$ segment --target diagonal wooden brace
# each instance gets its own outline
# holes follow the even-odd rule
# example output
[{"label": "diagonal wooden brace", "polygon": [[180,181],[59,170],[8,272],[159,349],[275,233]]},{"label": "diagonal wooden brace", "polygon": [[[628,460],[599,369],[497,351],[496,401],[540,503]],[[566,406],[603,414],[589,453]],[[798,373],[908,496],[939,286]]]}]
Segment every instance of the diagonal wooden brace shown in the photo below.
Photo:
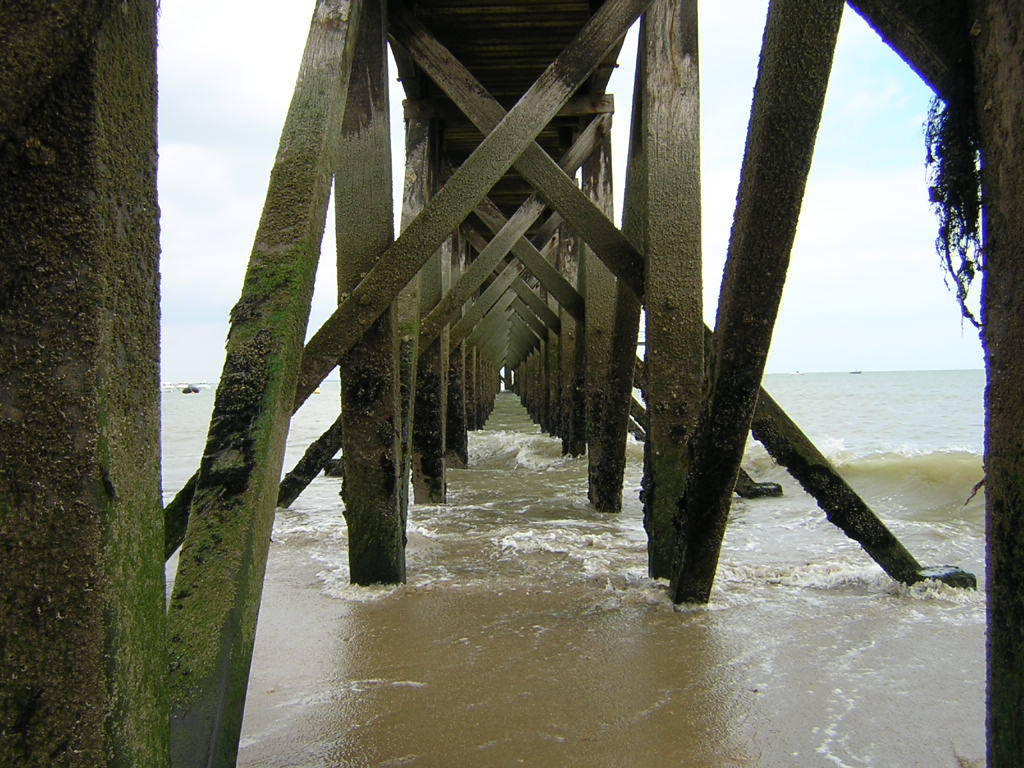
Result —
[{"label": "diagonal wooden brace", "polygon": [[[463,274],[455,285],[421,322],[421,344],[427,344],[438,335],[443,327],[453,321],[461,308],[472,296],[510,250],[524,251],[527,247],[535,249],[527,240],[523,246],[518,242],[544,211],[545,203],[536,194],[530,196],[499,230]],[[597,145],[601,135],[610,128],[610,117],[603,115],[589,124],[561,159],[559,166],[567,172],[573,172],[586,160]]]}]

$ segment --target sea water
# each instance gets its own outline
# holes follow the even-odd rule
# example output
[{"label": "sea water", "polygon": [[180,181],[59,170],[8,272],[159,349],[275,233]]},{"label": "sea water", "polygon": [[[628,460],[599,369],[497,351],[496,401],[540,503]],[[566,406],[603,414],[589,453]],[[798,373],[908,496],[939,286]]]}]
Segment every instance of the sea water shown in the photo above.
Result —
[{"label": "sea water", "polygon": [[[812,499],[752,441],[743,464],[755,479],[782,483],[782,498],[734,501],[710,605],[674,607],[664,582],[648,579],[639,494],[643,445],[629,442],[622,514],[598,514],[586,501],[586,460],[562,457],[559,441],[539,432],[511,393],[501,393],[485,430],[470,434],[470,468],[448,471],[449,504],[411,507],[407,585],[362,588],[349,585],[339,480],[321,476],[275,521],[239,758],[240,766],[872,766],[979,766],[984,764],[984,499],[971,491],[982,477],[983,371],[768,375],[765,386],[922,565],[954,564],[978,575],[979,591],[958,590],[935,584],[899,586],[825,518]],[[197,467],[214,392],[202,388],[199,394],[164,393],[164,489],[169,499]],[[328,381],[294,418],[285,470],[335,418],[339,385]]]}]

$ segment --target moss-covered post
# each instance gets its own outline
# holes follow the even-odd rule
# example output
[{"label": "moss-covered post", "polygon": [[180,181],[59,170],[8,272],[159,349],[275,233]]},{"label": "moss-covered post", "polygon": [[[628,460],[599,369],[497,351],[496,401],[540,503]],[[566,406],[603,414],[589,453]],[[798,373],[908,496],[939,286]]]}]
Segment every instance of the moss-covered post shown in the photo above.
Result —
[{"label": "moss-covered post", "polygon": [[[448,396],[446,414],[446,450],[445,457],[448,465],[457,468],[465,468],[468,462],[468,438],[466,424],[465,389],[465,346],[463,342],[452,343],[450,338],[448,378]],[[451,280],[454,285],[465,271],[468,245],[460,232],[455,239],[455,247],[452,252],[451,271]]]},{"label": "moss-covered post", "polygon": [[643,489],[644,526],[648,534],[648,573],[655,578],[671,577],[675,532],[673,524],[689,466],[688,449],[702,400],[704,326],[702,308],[698,42],[697,0],[657,0],[643,17],[638,54],[625,227],[633,242],[642,242],[646,261],[645,276],[645,393],[647,412]]},{"label": "moss-covered post", "polygon": [[[604,496],[598,479],[601,475],[604,444],[602,438],[605,420],[606,386],[609,375],[612,330],[614,321],[615,295],[615,277],[588,246],[584,245],[582,259],[579,267],[581,289],[585,302],[585,369],[586,430],[588,454],[588,499],[601,511],[612,511],[618,507]],[[613,214],[611,143],[609,135],[582,167],[582,189],[604,214],[610,218]]]},{"label": "moss-covered post", "polygon": [[1024,595],[1020,587],[1024,577],[1024,445],[1021,415],[1024,411],[1024,317],[1019,300],[1024,293],[1024,261],[1021,249],[1024,238],[1024,146],[1020,128],[1024,105],[1024,24],[1019,3],[1002,0],[980,0],[974,3],[973,37],[976,110],[982,149],[984,273],[983,296],[983,341],[987,368],[985,461],[986,479],[988,626],[988,763],[991,768],[1007,768],[1024,764]]},{"label": "moss-covered post", "polygon": [[546,380],[548,371],[547,328],[520,299],[516,297],[510,305],[514,326],[519,326],[532,337],[531,342],[536,348],[536,352],[531,356],[532,364],[531,400],[532,408],[531,415],[533,419],[542,429],[546,429],[549,412],[548,389]]},{"label": "moss-covered post", "polygon": [[[49,5],[14,3],[0,6],[0,272],[0,645],[0,765],[39,768],[55,766],[167,766],[168,752],[162,525],[160,484],[158,214],[156,191],[156,4],[150,0],[105,3],[82,38],[75,24],[55,30],[47,26],[59,13]],[[18,82],[9,81],[8,56],[24,59]],[[9,108],[23,90],[33,96],[19,109]]]},{"label": "moss-covered post", "polygon": [[[399,496],[405,490],[399,487],[400,411],[394,313],[387,308],[361,339],[341,359],[341,385],[344,481],[342,491],[347,526],[350,580],[355,584],[400,583],[405,581],[405,529]],[[341,132],[338,137],[335,164],[335,195],[338,291],[342,301],[393,240],[393,213],[384,0],[364,0],[357,37],[358,41]]]},{"label": "moss-covered post", "polygon": [[332,177],[329,147],[340,125],[350,72],[358,4],[343,0],[318,0],[292,101],[288,112],[239,301],[232,310],[226,355],[169,609],[169,641],[172,706],[171,735],[172,764],[182,767],[234,765],[236,756],[269,541],[299,369]]},{"label": "moss-covered post", "polygon": [[675,602],[708,602],[736,477],[750,425],[779,304],[828,81],[843,3],[839,0],[772,0],[769,8],[733,226],[718,309],[707,403],[693,441],[693,458],[684,496],[679,505],[677,549],[670,592]]}]

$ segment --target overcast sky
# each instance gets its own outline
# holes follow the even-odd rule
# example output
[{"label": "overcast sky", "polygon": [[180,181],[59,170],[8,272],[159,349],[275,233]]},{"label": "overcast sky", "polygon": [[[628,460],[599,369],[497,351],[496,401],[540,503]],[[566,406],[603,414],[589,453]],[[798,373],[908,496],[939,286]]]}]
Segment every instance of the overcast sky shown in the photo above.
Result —
[{"label": "overcast sky", "polygon": [[[962,323],[956,301],[945,285],[934,246],[936,223],[928,204],[922,127],[932,93],[853,11],[846,8],[813,165],[768,364],[768,372],[982,368],[983,362],[976,330]],[[158,47],[162,298],[162,380],[203,381],[220,377],[229,309],[237,300],[311,17],[313,1],[251,0],[242,6],[222,0],[177,0],[161,5]],[[712,325],[732,218],[767,0],[700,3],[701,46],[704,293],[706,319]],[[633,30],[608,89],[616,98],[616,185],[623,181],[635,38]],[[309,334],[331,313],[336,302],[332,226],[329,217]],[[401,146],[400,89],[393,76],[392,107],[396,147]]]}]

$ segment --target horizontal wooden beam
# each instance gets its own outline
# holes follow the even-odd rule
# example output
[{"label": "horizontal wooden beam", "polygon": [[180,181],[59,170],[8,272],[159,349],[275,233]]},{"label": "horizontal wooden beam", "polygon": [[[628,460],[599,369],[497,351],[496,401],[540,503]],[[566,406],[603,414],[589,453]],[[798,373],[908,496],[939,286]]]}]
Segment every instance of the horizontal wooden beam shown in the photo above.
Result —
[{"label": "horizontal wooden beam", "polygon": [[[433,97],[422,99],[407,99],[403,101],[404,115],[406,119],[413,117],[421,119],[440,119],[444,120],[465,119],[463,112],[456,107],[447,98]],[[556,113],[555,118],[579,117],[614,113],[614,97],[610,94],[586,95],[574,96]]]}]

